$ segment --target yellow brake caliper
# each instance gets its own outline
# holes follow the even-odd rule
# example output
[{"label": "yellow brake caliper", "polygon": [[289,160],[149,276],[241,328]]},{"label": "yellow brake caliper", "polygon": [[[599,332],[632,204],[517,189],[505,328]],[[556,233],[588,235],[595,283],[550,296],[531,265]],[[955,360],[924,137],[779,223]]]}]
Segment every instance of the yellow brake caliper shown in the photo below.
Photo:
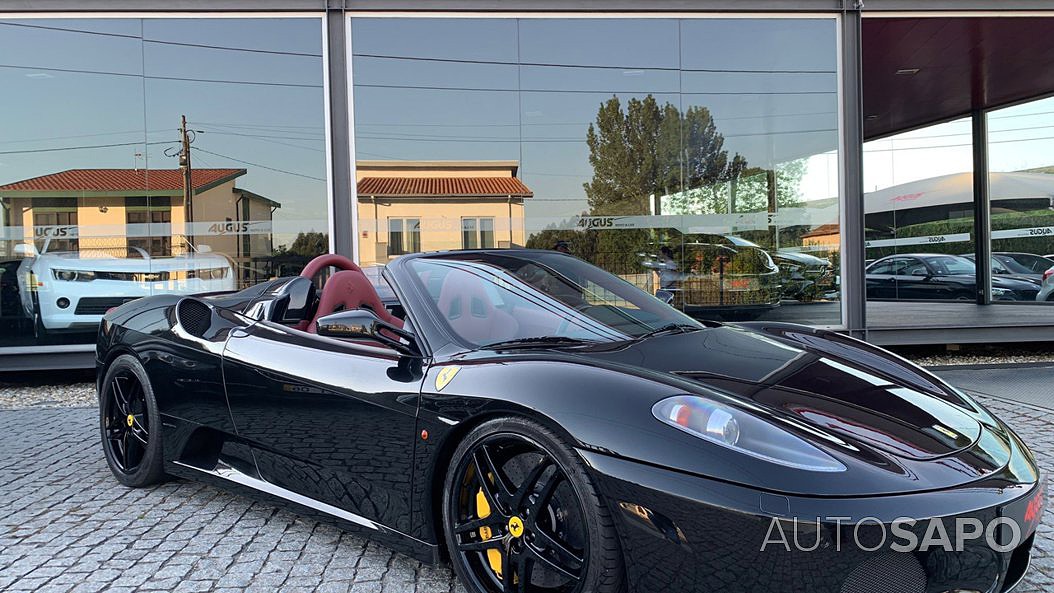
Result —
[{"label": "yellow brake caliper", "polygon": [[[499,578],[502,578],[502,570],[501,553],[499,549],[490,547],[487,551],[487,556],[488,562],[491,568]],[[477,517],[481,519],[487,518],[492,513],[491,508],[482,490],[483,489],[479,489],[476,496]],[[488,540],[492,538],[493,534],[491,528],[487,526],[482,526],[478,532],[482,540]]]}]

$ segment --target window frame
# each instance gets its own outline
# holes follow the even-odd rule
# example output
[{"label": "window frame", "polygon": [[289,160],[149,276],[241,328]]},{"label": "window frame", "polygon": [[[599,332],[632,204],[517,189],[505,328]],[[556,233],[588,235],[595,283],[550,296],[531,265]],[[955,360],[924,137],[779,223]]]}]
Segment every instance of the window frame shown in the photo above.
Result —
[{"label": "window frame", "polygon": [[[461,249],[494,249],[497,247],[495,225],[496,217],[492,216],[463,216],[461,219]],[[468,232],[473,234],[475,246],[468,246],[465,241]],[[485,233],[489,233],[490,239],[490,245],[485,245],[484,239]],[[473,221],[474,228],[470,231],[466,227],[466,222]],[[490,230],[483,230],[483,221],[488,221],[490,226]]]},{"label": "window frame", "polygon": [[[405,255],[413,253],[419,253],[421,250],[421,221],[420,217],[393,216],[387,218],[387,226],[388,230],[387,243],[387,255],[392,256]],[[397,221],[399,224],[399,245],[397,249],[393,247],[392,236],[393,235],[392,224]],[[416,229],[410,230],[411,222],[416,222]]]}]

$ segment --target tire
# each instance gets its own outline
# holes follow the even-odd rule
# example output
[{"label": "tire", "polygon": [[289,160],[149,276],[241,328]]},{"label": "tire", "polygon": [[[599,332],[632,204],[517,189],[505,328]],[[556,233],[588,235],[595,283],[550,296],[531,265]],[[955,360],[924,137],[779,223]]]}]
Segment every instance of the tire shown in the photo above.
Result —
[{"label": "tire", "polygon": [[[443,534],[455,572],[470,593],[498,593],[506,590],[527,593],[540,590],[567,593],[616,593],[622,590],[623,570],[619,541],[611,514],[574,450],[563,438],[536,422],[519,418],[499,418],[485,422],[470,432],[456,448],[443,486]],[[489,479],[480,483],[479,476],[499,476],[501,481]],[[504,583],[512,568],[512,583]]]},{"label": "tire", "polygon": [[166,477],[164,473],[160,415],[149,378],[141,363],[132,355],[122,355],[115,359],[107,369],[99,388],[100,437],[107,463],[115,478],[123,485],[134,488],[141,488],[162,482]]}]

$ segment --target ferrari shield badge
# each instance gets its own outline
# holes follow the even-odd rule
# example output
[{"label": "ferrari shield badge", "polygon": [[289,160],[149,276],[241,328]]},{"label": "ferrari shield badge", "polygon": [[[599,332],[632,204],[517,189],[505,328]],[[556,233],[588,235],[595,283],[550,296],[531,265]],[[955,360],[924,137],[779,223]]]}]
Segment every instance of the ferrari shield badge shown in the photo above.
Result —
[{"label": "ferrari shield badge", "polygon": [[460,370],[461,366],[451,365],[443,368],[436,377],[435,384],[436,390],[440,391],[445,388],[446,385],[449,384]]}]

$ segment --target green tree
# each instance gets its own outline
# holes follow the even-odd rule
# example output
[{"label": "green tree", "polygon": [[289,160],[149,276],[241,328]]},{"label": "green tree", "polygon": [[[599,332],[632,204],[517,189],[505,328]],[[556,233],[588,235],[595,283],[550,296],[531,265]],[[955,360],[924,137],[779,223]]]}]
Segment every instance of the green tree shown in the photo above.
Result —
[{"label": "green tree", "polygon": [[279,246],[275,251],[274,255],[278,256],[287,255],[292,255],[306,257],[313,257],[329,252],[329,242],[327,233],[317,232],[300,232],[296,237],[290,246],[286,247],[285,245]]},{"label": "green tree", "polygon": [[[801,181],[805,174],[808,162],[804,159],[798,159],[779,164],[774,168],[775,174],[775,188],[777,209],[802,206],[803,198],[800,191]],[[747,212],[768,211],[769,187],[768,170],[752,170],[745,173],[738,183],[736,195],[735,206],[737,212]]]},{"label": "green tree", "polygon": [[[746,161],[740,155],[730,156],[724,148],[724,137],[719,133],[708,108],[695,106],[682,112],[670,102],[660,105],[651,94],[643,99],[630,99],[624,106],[616,96],[601,104],[596,118],[587,131],[587,144],[590,150],[589,161],[593,169],[593,178],[584,187],[592,215],[645,215],[652,212],[651,204],[660,196],[668,196],[699,188],[711,188],[718,183],[737,179],[746,167]],[[627,259],[626,266],[652,240],[651,233],[644,229],[599,231],[596,243],[597,256],[613,257],[617,254]]]}]

